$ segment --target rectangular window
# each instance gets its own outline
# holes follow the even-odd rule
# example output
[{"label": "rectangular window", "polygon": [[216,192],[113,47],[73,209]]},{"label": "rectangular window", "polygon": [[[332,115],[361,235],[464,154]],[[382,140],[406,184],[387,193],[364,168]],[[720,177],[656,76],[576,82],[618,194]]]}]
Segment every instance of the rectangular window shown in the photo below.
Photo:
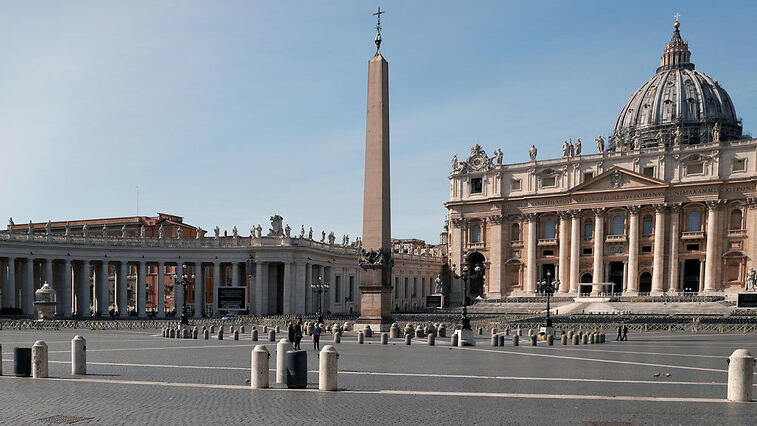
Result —
[{"label": "rectangular window", "polygon": [[409,297],[409,288],[408,284],[409,282],[407,277],[405,278],[404,279],[404,297],[407,298]]},{"label": "rectangular window", "polygon": [[543,249],[543,256],[554,256],[554,250],[548,249],[550,250],[545,249],[544,251]]},{"label": "rectangular window", "polygon": [[651,253],[652,251],[652,246],[648,246],[642,246],[641,251],[643,253]]},{"label": "rectangular window", "polygon": [[349,276],[349,301],[354,301],[354,276]]},{"label": "rectangular window", "polygon": [[699,244],[687,244],[686,246],[686,250],[689,251],[699,251]]},{"label": "rectangular window", "polygon": [[654,178],[655,167],[644,167],[642,170],[642,175],[646,176],[647,177]]},{"label": "rectangular window", "polygon": [[556,185],[556,180],[554,176],[551,176],[547,177],[542,177],[541,179],[542,187],[555,187]]},{"label": "rectangular window", "polygon": [[481,225],[477,224],[475,224],[471,226],[471,242],[474,243],[480,243],[481,241]]},{"label": "rectangular window", "polygon": [[594,173],[592,172],[584,172],[583,175],[583,182],[584,182],[588,181],[594,177]]},{"label": "rectangular window", "polygon": [[395,299],[399,299],[399,290],[400,286],[399,279],[398,277],[395,277],[394,282],[394,295]]},{"label": "rectangular window", "polygon": [[645,235],[651,235],[653,232],[653,222],[651,218],[652,217],[646,217],[643,221],[642,230],[642,234]]},{"label": "rectangular window", "polygon": [[511,190],[514,191],[520,191],[521,189],[521,180],[519,179],[512,179],[511,186]]},{"label": "rectangular window", "polygon": [[413,281],[412,296],[413,298],[417,297],[417,278],[415,277],[414,276]]},{"label": "rectangular window", "polygon": [[744,171],[745,169],[745,159],[734,159],[733,162],[732,166],[732,170],[733,172]]},{"label": "rectangular window", "polygon": [[592,253],[592,248],[583,248],[582,254],[585,255],[591,255]]},{"label": "rectangular window", "polygon": [[704,173],[703,170],[703,163],[691,163],[686,166],[686,174],[689,175],[700,175]]},{"label": "rectangular window", "polygon": [[472,178],[471,181],[471,194],[479,194],[483,192],[482,178]]},{"label": "rectangular window", "polygon": [[592,238],[593,234],[593,223],[591,222],[586,222],[584,225],[584,238],[588,239]]},{"label": "rectangular window", "polygon": [[337,275],[335,278],[334,288],[333,292],[334,296],[334,303],[340,303],[340,292],[341,276]]}]

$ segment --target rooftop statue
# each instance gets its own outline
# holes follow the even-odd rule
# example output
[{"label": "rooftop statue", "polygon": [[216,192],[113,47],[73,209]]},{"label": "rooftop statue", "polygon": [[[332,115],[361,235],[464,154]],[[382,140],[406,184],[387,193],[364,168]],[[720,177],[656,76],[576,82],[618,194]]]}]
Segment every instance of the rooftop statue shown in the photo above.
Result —
[{"label": "rooftop statue", "polygon": [[597,153],[603,153],[605,148],[605,141],[602,135],[597,136],[595,139],[597,146]]},{"label": "rooftop statue", "polygon": [[533,145],[531,145],[529,149],[529,154],[531,161],[536,161],[538,149]]},{"label": "rooftop statue", "polygon": [[495,151],[496,163],[498,165],[502,165],[503,161],[503,153],[501,149],[499,148]]},{"label": "rooftop statue", "polygon": [[271,227],[269,230],[268,236],[280,236],[284,235],[282,226],[283,218],[279,214],[270,217]]},{"label": "rooftop statue", "polygon": [[580,157],[582,148],[580,138],[578,138],[575,145],[575,155]]}]

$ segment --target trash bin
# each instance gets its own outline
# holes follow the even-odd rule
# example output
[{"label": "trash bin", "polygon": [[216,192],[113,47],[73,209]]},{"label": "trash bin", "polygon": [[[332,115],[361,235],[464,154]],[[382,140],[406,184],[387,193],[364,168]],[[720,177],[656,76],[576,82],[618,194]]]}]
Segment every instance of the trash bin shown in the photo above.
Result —
[{"label": "trash bin", "polygon": [[16,377],[29,377],[31,374],[31,348],[17,347],[14,350],[14,373]]},{"label": "trash bin", "polygon": [[307,388],[307,351],[301,350],[296,350],[294,351],[287,351],[286,356],[286,382],[288,388]]}]

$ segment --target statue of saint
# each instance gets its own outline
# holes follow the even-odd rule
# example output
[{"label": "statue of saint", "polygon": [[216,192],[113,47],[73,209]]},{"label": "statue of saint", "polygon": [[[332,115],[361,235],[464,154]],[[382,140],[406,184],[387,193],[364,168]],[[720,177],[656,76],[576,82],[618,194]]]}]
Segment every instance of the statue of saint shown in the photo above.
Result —
[{"label": "statue of saint", "polygon": [[328,240],[330,245],[333,245],[335,241],[335,236],[333,232],[334,231],[330,232],[328,236]]},{"label": "statue of saint", "polygon": [[325,231],[322,231],[321,239],[320,242],[325,242],[326,235]]},{"label": "statue of saint", "polygon": [[578,138],[575,145],[575,155],[580,157],[582,148],[580,138]]},{"label": "statue of saint", "polygon": [[452,171],[457,171],[459,166],[457,155],[455,154],[452,159],[451,161]]},{"label": "statue of saint", "polygon": [[215,226],[214,229],[214,238],[217,239],[219,238],[220,234],[220,230],[218,226]]},{"label": "statue of saint", "polygon": [[603,153],[605,148],[605,141],[602,135],[597,136],[595,139],[597,146],[597,153]]},{"label": "statue of saint", "polygon": [[102,236],[103,238],[107,238],[107,225],[104,224],[102,228]]},{"label": "statue of saint", "polygon": [[9,227],[8,225],[9,230],[13,230],[15,226],[15,224],[12,218],[13,217],[9,218]]},{"label": "statue of saint", "polygon": [[82,227],[82,232],[85,239],[88,238],[88,228],[86,222]]},{"label": "statue of saint", "polygon": [[299,237],[302,239],[303,237],[304,239],[305,233],[304,224],[303,226],[302,224]]},{"label": "statue of saint", "polygon": [[562,147],[562,156],[564,157],[568,157],[570,154],[570,147],[568,141],[569,140],[564,140]]},{"label": "statue of saint", "polygon": [[162,223],[161,224],[159,227],[159,239],[163,239],[165,234],[164,233],[164,227]]},{"label": "statue of saint", "polygon": [[70,226],[70,222],[66,222],[65,231],[65,236],[68,237],[70,236],[71,227]]},{"label": "statue of saint", "polygon": [[177,239],[182,239],[183,237],[183,230],[180,226],[178,229],[177,227]]},{"label": "statue of saint", "polygon": [[28,227],[28,234],[29,236],[33,235],[33,223],[30,219]]},{"label": "statue of saint", "polygon": [[288,223],[284,229],[285,236],[288,238],[290,238],[291,228]]},{"label": "statue of saint", "polygon": [[196,230],[196,232],[195,239],[198,240],[201,238],[201,235],[203,231],[201,227],[198,227]]},{"label": "statue of saint", "polygon": [[121,238],[126,238],[126,226],[124,225],[122,225],[121,230]]},{"label": "statue of saint", "polygon": [[713,127],[712,136],[712,141],[716,143],[720,142],[720,139],[721,127],[719,123],[720,122],[716,122]]},{"label": "statue of saint", "polygon": [[51,234],[51,221],[49,220],[45,226],[45,232],[47,236],[50,236]]},{"label": "statue of saint", "polygon": [[498,165],[502,165],[503,161],[503,153],[501,149],[499,147],[495,152],[496,160],[496,164]]},{"label": "statue of saint", "polygon": [[312,227],[309,227],[308,238],[309,240],[313,240],[313,232]]},{"label": "statue of saint", "polygon": [[639,150],[641,147],[641,136],[639,131],[638,130],[635,134],[633,142],[633,146],[632,149],[635,150]]},{"label": "statue of saint", "polygon": [[538,149],[533,145],[531,145],[529,149],[529,154],[531,161],[536,161]]},{"label": "statue of saint", "polygon": [[140,238],[145,238],[145,233],[146,229],[144,225],[141,225],[140,228]]},{"label": "statue of saint", "polygon": [[238,238],[238,230],[236,226],[233,226],[232,231],[233,238]]},{"label": "statue of saint", "polygon": [[676,127],[676,128],[674,136],[674,146],[679,146],[681,142],[682,138],[682,134],[681,127],[680,125]]}]

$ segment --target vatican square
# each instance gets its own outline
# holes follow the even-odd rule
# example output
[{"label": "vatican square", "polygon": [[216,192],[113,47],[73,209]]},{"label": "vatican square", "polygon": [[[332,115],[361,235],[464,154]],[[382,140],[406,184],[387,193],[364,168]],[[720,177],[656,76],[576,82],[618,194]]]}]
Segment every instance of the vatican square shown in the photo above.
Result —
[{"label": "vatican square", "polygon": [[715,8],[703,1],[679,6],[645,2],[632,5],[549,2],[539,5],[504,2],[340,2],[311,4],[248,2],[39,2],[0,5],[6,51],[0,124],[6,185],[0,207],[9,219],[0,240],[0,424],[493,424],[536,425],[757,424],[754,384],[757,343],[757,141],[749,130],[757,115],[751,18],[757,7],[745,1]]}]

